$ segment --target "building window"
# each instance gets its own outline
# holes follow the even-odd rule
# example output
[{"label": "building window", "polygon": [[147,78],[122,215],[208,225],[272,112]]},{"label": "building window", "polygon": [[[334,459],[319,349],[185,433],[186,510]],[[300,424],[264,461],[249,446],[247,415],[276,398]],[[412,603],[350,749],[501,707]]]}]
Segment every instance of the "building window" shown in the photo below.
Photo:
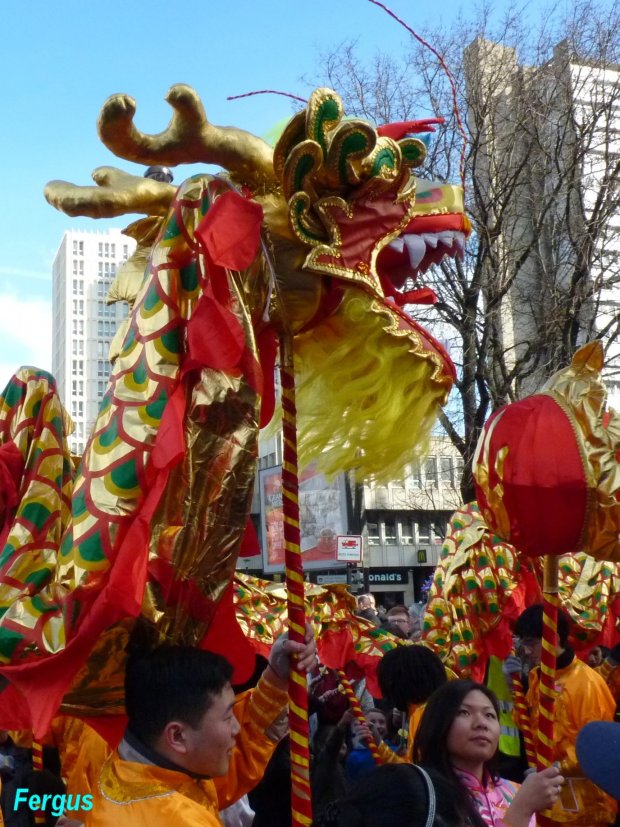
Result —
[{"label": "building window", "polygon": [[98,255],[101,257],[103,254],[103,245],[100,241],[100,243],[98,243]]},{"label": "building window", "polygon": [[379,523],[369,522],[367,524],[368,544],[371,545],[376,546],[381,544],[380,536],[379,531]]},{"label": "building window", "polygon": [[413,487],[420,489],[422,488],[422,476],[420,464],[416,462],[412,465],[411,470],[411,475],[410,475]]},{"label": "building window", "polygon": [[440,480],[443,485],[448,485],[452,486],[454,484],[453,465],[452,457],[440,457]]},{"label": "building window", "polygon": [[109,255],[109,243],[105,243],[104,247],[105,251],[105,257],[108,257]]},{"label": "building window", "polygon": [[116,330],[116,326],[115,321],[106,321],[98,320],[97,324],[98,338],[102,338],[106,337],[109,339],[115,334]]},{"label": "building window", "polygon": [[425,461],[425,482],[427,486],[437,487],[438,483],[437,457],[433,456],[428,456]]},{"label": "building window", "polygon": [[417,541],[422,544],[430,542],[430,535],[431,531],[430,522],[427,517],[422,516],[424,517],[420,517],[417,523]]},{"label": "building window", "polygon": [[411,521],[407,519],[403,519],[400,523],[400,540],[401,544],[406,545],[414,545],[414,525]]},{"label": "building window", "polygon": [[128,250],[128,246],[127,244],[123,244],[123,258],[126,259],[127,259],[129,254]]},{"label": "building window", "polygon": [[384,520],[384,539],[385,545],[397,545],[396,522],[394,518],[389,518]]},{"label": "building window", "polygon": [[76,255],[77,253],[78,245],[77,240],[73,240],[73,254]]},{"label": "building window", "polygon": [[78,271],[78,264],[77,259],[74,259],[72,263],[72,271],[74,275],[77,275]]},{"label": "building window", "polygon": [[116,318],[116,310],[115,305],[110,305],[106,304],[104,300],[98,300],[98,316],[106,318]]},{"label": "building window", "polygon": [[115,243],[111,243],[110,247],[111,255],[114,258],[116,254],[115,249]]},{"label": "building window", "polygon": [[81,240],[79,242],[79,254],[82,255],[84,254],[84,242],[85,241]]},{"label": "building window", "polygon": [[443,544],[444,539],[446,534],[447,526],[445,522],[441,522],[435,521],[432,526],[433,536],[433,542],[438,545]]}]

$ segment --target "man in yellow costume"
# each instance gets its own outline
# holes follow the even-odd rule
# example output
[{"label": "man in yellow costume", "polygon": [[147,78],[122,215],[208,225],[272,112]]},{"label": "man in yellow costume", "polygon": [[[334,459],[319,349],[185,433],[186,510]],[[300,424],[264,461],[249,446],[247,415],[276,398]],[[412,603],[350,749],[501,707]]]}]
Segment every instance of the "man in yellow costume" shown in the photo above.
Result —
[{"label": "man in yellow costume", "polygon": [[190,647],[172,646],[160,647],[128,664],[125,683],[128,728],[118,748],[103,765],[94,792],[92,809],[81,814],[87,827],[209,827],[222,824],[218,813],[238,799],[258,782],[283,730],[277,724],[287,702],[289,658],[295,657],[294,668],[304,672],[316,666],[315,645],[310,632],[305,644],[279,639],[272,649],[268,666],[255,689],[236,698],[230,684],[232,667],[222,656]]},{"label": "man in yellow costume", "polygon": [[[545,824],[570,825],[577,827],[593,827],[613,824],[616,812],[616,803],[586,777],[579,764],[576,753],[577,733],[590,721],[598,719],[613,720],[616,705],[604,679],[595,671],[577,658],[568,643],[569,620],[561,610],[558,617],[558,646],[554,735],[554,759],[559,762],[561,772],[566,780],[560,796],[545,820]],[[539,676],[543,631],[543,608],[540,603],[527,608],[516,621],[515,632],[519,638],[521,650],[531,666],[527,699],[531,713],[532,731],[537,731],[539,703]]]}]

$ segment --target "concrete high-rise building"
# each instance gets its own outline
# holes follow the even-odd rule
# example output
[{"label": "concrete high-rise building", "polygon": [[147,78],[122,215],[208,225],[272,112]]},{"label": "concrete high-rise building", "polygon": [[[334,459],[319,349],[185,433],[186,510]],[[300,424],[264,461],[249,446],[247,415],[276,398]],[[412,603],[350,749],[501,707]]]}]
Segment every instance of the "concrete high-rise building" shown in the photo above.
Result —
[{"label": "concrete high-rise building", "polygon": [[119,324],[127,315],[127,305],[123,303],[107,304],[106,297],[118,268],[134,251],[136,242],[115,228],[105,232],[65,231],[53,263],[52,372],[56,379],[60,396],[75,425],[75,430],[70,439],[71,450],[81,456],[97,414],[100,401],[105,391],[110,372],[109,347]]},{"label": "concrete high-rise building", "polygon": [[487,277],[511,286],[493,310],[502,318],[498,330],[508,374],[520,359],[528,359],[532,369],[516,389],[521,396],[537,390],[551,372],[565,365],[567,344],[577,345],[598,336],[608,343],[605,374],[611,406],[620,409],[620,342],[614,342],[619,330],[620,302],[620,65],[596,63],[577,57],[566,40],[555,46],[549,59],[540,66],[521,65],[515,49],[478,38],[465,51],[468,115],[474,139],[477,194],[484,209],[494,252]]}]

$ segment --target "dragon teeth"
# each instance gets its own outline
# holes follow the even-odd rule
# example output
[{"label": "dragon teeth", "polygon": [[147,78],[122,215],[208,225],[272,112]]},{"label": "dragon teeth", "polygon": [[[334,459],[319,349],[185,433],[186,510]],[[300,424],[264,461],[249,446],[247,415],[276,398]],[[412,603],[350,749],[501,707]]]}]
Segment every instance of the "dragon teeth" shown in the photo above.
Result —
[{"label": "dragon teeth", "polygon": [[443,231],[437,234],[439,241],[445,245],[451,247],[454,241],[454,231]]},{"label": "dragon teeth", "polygon": [[425,233],[422,236],[426,244],[435,250],[439,241],[437,234]]},{"label": "dragon teeth", "polygon": [[403,235],[405,245],[408,252],[411,266],[415,269],[417,268],[423,259],[426,252],[426,244],[423,236],[412,234]]},{"label": "dragon teeth", "polygon": [[404,248],[404,240],[403,236],[399,236],[387,245],[399,253],[402,253]]},{"label": "dragon teeth", "polygon": [[450,249],[455,247],[459,254],[464,253],[465,243],[465,233],[449,230],[437,233],[407,234],[397,237],[388,246],[401,254],[407,248],[410,264],[414,270],[418,268],[425,256],[427,249],[436,249],[440,244]]}]

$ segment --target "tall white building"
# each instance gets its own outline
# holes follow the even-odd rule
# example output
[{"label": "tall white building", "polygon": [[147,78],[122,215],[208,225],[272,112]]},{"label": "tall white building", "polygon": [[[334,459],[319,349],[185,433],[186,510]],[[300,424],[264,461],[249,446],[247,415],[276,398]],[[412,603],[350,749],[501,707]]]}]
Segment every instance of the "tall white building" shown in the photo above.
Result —
[{"label": "tall white building", "polygon": [[604,374],[612,407],[620,408],[620,347],[618,339],[620,304],[620,65],[595,63],[579,58],[565,41],[556,45],[549,60],[541,66],[521,65],[514,49],[478,38],[466,48],[465,60],[468,94],[475,110],[469,116],[477,136],[476,174],[488,214],[488,225],[494,234],[494,269],[488,277],[514,282],[502,300],[500,330],[508,372],[535,341],[542,358],[517,390],[522,395],[536,391],[552,371],[564,366],[551,349],[569,338],[578,327],[577,345],[599,336],[608,344]]},{"label": "tall white building", "polygon": [[105,232],[93,231],[65,231],[53,263],[52,372],[56,379],[60,396],[75,425],[75,430],[70,439],[71,451],[81,456],[98,411],[99,403],[105,391],[110,372],[109,347],[119,324],[127,314],[127,307],[124,303],[106,304],[106,296],[118,268],[135,250],[135,241],[125,236],[116,228]]}]

